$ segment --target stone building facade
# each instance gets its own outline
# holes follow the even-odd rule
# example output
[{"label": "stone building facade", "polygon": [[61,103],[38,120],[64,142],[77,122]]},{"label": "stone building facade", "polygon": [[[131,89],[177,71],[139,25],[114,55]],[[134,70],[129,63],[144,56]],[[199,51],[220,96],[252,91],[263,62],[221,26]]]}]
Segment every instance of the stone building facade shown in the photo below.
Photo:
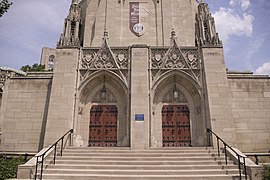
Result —
[{"label": "stone building facade", "polygon": [[0,115],[3,132],[1,146],[1,151],[7,151],[36,152],[46,146],[53,143],[69,129],[74,129],[73,145],[78,147],[99,146],[107,146],[131,147],[131,149],[143,149],[168,147],[197,146],[204,146],[208,145],[206,129],[210,128],[229,143],[245,152],[258,151],[268,151],[270,147],[270,80],[268,76],[256,75],[246,72],[231,72],[226,69],[222,44],[215,29],[215,23],[206,3],[200,3],[190,0],[81,0],[72,0],[69,13],[64,23],[64,30],[57,44],[57,49],[43,48],[41,62],[50,71],[41,73],[29,73],[25,76],[19,77],[11,77],[5,82]]}]

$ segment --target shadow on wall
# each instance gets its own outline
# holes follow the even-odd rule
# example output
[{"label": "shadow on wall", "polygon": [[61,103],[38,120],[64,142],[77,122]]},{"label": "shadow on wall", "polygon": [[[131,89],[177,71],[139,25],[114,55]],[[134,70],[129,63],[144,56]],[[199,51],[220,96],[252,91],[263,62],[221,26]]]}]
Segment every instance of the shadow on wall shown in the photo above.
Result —
[{"label": "shadow on wall", "polygon": [[45,104],[43,117],[41,131],[40,136],[40,140],[39,144],[38,151],[42,150],[44,147],[45,132],[47,123],[48,112],[50,99],[52,86],[52,80],[48,85],[48,90]]}]

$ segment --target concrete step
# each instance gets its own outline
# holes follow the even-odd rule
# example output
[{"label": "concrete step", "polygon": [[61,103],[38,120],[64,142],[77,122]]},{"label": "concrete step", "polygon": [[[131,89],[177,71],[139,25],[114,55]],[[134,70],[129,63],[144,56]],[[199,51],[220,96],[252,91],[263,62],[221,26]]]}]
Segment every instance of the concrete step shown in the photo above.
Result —
[{"label": "concrete step", "polygon": [[89,170],[81,169],[46,169],[43,173],[50,174],[87,174],[92,175],[90,174],[103,175],[152,175],[168,175],[166,176],[175,175],[207,175],[226,174],[237,174],[239,170],[235,169],[229,170],[216,169],[212,169],[188,170],[133,170],[115,170],[107,169],[109,170],[101,169],[93,169],[95,170],[87,169]]},{"label": "concrete step", "polygon": [[141,179],[146,180],[159,179],[208,180],[223,180],[233,179],[233,176],[238,176],[238,170],[236,165],[234,165],[232,161],[228,161],[228,165],[226,167],[224,155],[217,157],[217,151],[212,148],[201,147],[197,148],[192,147],[176,148],[166,148],[134,151],[129,148],[82,148],[73,148],[75,147],[66,149],[63,153],[63,157],[57,157],[56,161],[56,165],[48,165],[47,169],[44,170],[43,179],[91,179],[130,180]]},{"label": "concrete step", "polygon": [[104,157],[108,156],[111,157],[115,156],[122,157],[144,157],[186,157],[186,156],[190,157],[194,156],[205,157],[216,157],[219,155],[215,154],[211,154],[199,152],[197,153],[189,153],[191,152],[183,153],[166,153],[154,152],[150,153],[144,152],[129,152],[121,153],[105,152],[107,153],[101,152],[91,152],[85,153],[78,152],[80,153],[69,152],[65,152],[64,151],[63,156],[67,157],[74,156],[91,156],[100,157],[100,156]]},{"label": "concrete step", "polygon": [[95,165],[97,164],[92,165],[68,164],[56,164],[55,166],[51,166],[47,169],[80,169],[93,170],[98,169],[103,170],[194,170],[213,169],[225,169],[229,170],[233,169],[234,170],[238,168],[234,165],[230,165],[221,167],[220,165],[210,165],[206,164],[200,165],[194,164],[196,165],[165,165],[161,164],[155,165],[146,165],[142,163],[142,165],[132,165],[130,164],[126,165],[122,165],[116,164],[112,166],[105,163],[101,165]]},{"label": "concrete step", "polygon": [[[210,160],[190,161],[192,160],[186,161],[144,161],[131,161],[127,160],[117,161],[94,161],[94,160],[90,162],[89,160],[75,160],[77,159],[69,160],[57,159],[56,162],[56,164],[78,164],[85,165],[89,164],[102,165],[142,165],[184,165],[206,165],[204,164],[213,165],[225,165],[225,161],[223,160],[218,161]],[[234,162],[228,161],[228,165],[233,165],[233,163]]]},{"label": "concrete step", "polygon": [[158,149],[140,150],[132,150],[125,148],[69,148],[64,151],[67,152],[83,153],[96,152],[104,152],[127,153],[132,152],[143,153],[158,153],[156,152],[163,153],[187,153],[191,152],[194,153],[199,152],[197,153],[206,152],[218,152],[214,149],[209,148],[209,149],[199,147],[201,148],[164,148]]},{"label": "concrete step", "polygon": [[52,174],[45,174],[43,177],[44,180],[49,179],[59,179],[78,180],[98,180],[126,180],[162,180],[166,179],[173,180],[231,180],[234,178],[231,176],[222,174],[214,175],[169,175],[171,176],[165,175],[98,175],[92,174],[94,175],[80,174],[67,174],[69,175],[63,174],[56,174],[58,175]]},{"label": "concrete step", "polygon": [[133,157],[125,156],[111,156],[113,157],[107,156],[68,156],[64,156],[60,158],[57,159],[66,160],[79,160],[98,161],[192,161],[217,160],[215,161],[223,160],[223,158],[222,157],[218,157],[214,158],[209,156],[209,157],[192,156],[180,157],[167,157],[163,156],[159,157],[150,157],[132,156]]}]

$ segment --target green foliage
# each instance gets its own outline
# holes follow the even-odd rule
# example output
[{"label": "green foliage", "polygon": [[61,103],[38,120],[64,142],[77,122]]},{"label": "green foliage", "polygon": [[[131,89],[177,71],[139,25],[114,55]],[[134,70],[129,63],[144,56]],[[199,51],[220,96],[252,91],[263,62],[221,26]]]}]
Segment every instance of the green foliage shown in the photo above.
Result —
[{"label": "green foliage", "polygon": [[8,1],[9,0],[2,0],[0,3],[0,17],[2,17],[4,13],[8,12],[7,11],[13,3]]},{"label": "green foliage", "polygon": [[264,165],[264,167],[263,171],[261,175],[262,175],[262,180],[270,180],[270,165]]},{"label": "green foliage", "polygon": [[21,67],[21,70],[25,72],[31,72],[44,71],[45,69],[45,65],[41,65],[36,63],[31,66],[27,65]]},{"label": "green foliage", "polygon": [[17,174],[18,165],[26,163],[24,157],[0,157],[0,180],[10,179],[11,178],[16,178]]}]

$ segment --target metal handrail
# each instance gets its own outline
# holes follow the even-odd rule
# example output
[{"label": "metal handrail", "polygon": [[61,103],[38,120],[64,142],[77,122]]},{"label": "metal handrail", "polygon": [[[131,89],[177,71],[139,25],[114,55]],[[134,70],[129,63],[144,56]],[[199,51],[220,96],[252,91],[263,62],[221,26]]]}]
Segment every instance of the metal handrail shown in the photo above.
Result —
[{"label": "metal handrail", "polygon": [[270,150],[269,153],[245,153],[246,156],[253,156],[254,157],[256,161],[255,164],[258,165],[259,165],[259,158],[257,157],[261,157],[265,156],[268,157],[266,156],[270,157]]},{"label": "metal handrail", "polygon": [[[228,156],[227,153],[227,148],[228,148],[234,152],[236,154],[238,162],[238,166],[240,179],[242,179],[241,165],[243,165],[245,178],[247,180],[246,164],[245,162],[246,156],[241,155],[237,152],[222,139],[215,133],[210,129],[207,129],[207,133],[209,134],[209,138],[210,140],[210,135],[212,134],[216,137],[217,141],[218,155],[220,158],[220,141],[222,142],[224,147],[225,159],[226,165],[228,164],[227,157]],[[241,158],[243,159],[243,163],[241,163]],[[210,144],[210,141],[209,142]]]},{"label": "metal handrail", "polygon": [[[73,133],[73,129],[71,129],[67,132],[52,145],[44,152],[40,155],[36,155],[35,158],[36,156],[36,161],[35,174],[34,179],[36,180],[38,176],[38,174],[37,173],[39,164],[41,164],[40,171],[40,175],[39,173],[40,178],[38,179],[42,180],[43,169],[45,156],[46,154],[47,153],[54,148],[53,159],[53,163],[54,165],[56,160],[56,156],[57,146],[58,144],[61,140],[60,152],[60,156],[62,156],[64,144],[64,139],[68,134],[70,137],[70,145],[71,143],[71,134]],[[41,161],[40,159],[41,157]]]}]

